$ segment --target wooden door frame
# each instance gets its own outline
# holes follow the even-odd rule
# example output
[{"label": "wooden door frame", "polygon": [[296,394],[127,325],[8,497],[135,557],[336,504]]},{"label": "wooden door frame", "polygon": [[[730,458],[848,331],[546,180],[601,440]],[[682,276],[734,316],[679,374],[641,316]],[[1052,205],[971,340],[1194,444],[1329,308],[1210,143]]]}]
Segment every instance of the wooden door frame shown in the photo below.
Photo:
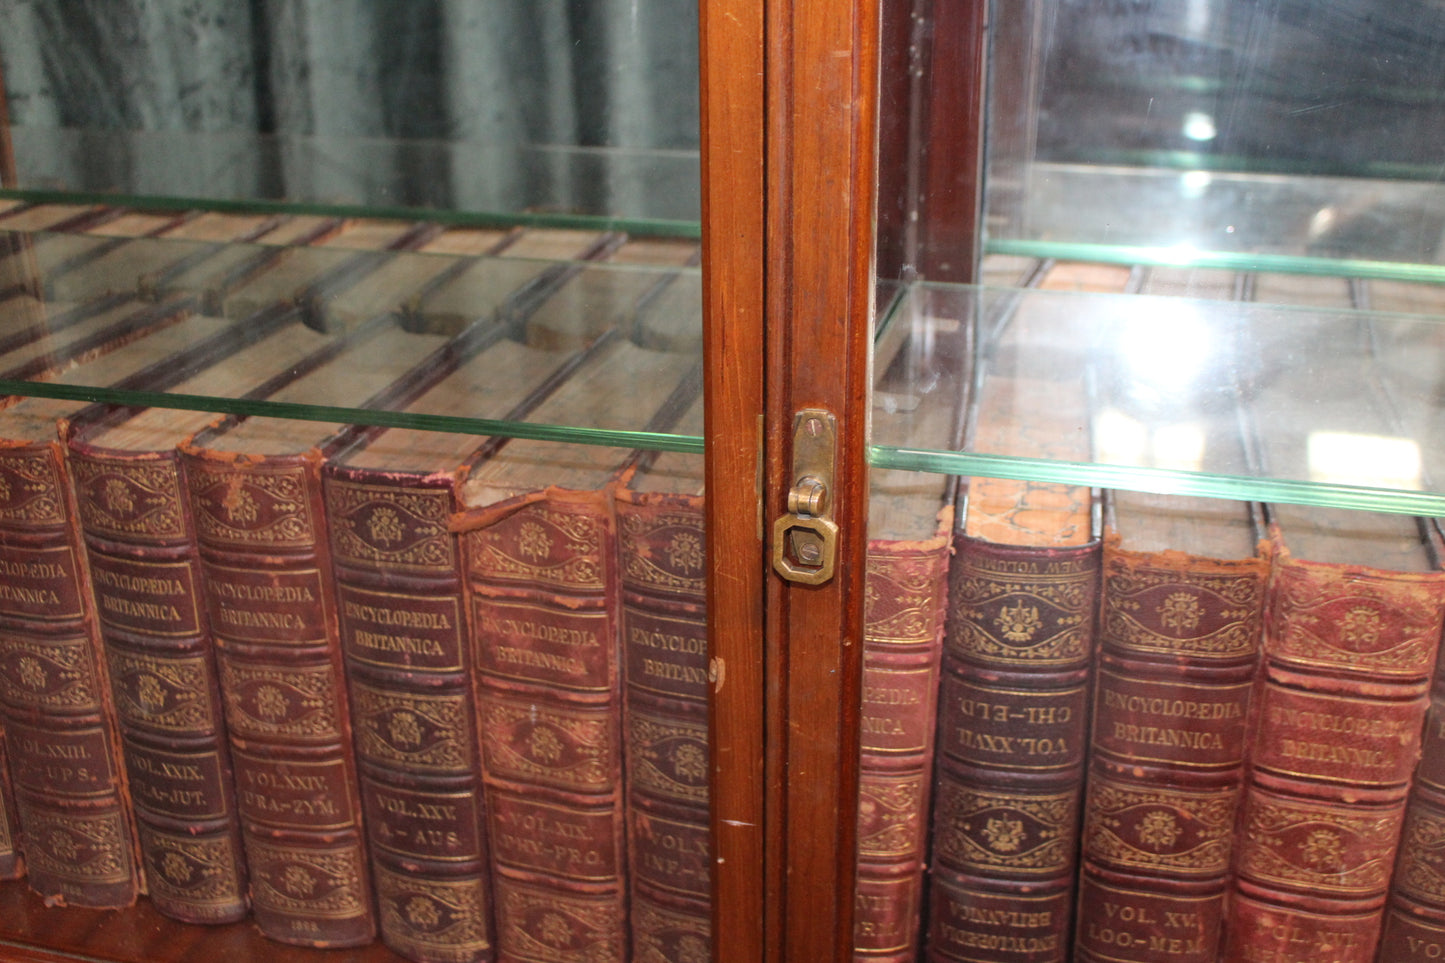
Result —
[{"label": "wooden door frame", "polygon": [[[710,652],[712,669],[714,948],[718,960],[845,961],[852,958],[864,554],[866,550],[867,436],[872,321],[879,16],[877,0],[704,0],[701,7],[703,208]],[[770,570],[767,544],[773,520],[786,511],[793,414],[803,407],[826,408],[838,418],[838,455],[830,497],[840,532],[838,574],[824,586],[806,587],[784,581]]]}]

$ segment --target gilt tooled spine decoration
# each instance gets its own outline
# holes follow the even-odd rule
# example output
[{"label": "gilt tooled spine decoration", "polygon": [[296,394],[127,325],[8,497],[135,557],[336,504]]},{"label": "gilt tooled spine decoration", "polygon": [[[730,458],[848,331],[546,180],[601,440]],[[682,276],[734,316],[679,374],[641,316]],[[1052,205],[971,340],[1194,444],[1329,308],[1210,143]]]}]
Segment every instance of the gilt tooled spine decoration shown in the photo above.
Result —
[{"label": "gilt tooled spine decoration", "polygon": [[0,639],[0,696],[12,704],[38,709],[56,709],[79,711],[97,708],[99,696],[90,641],[84,637],[54,639],[33,638],[7,631]]},{"label": "gilt tooled spine decoration", "polygon": [[329,850],[270,844],[253,835],[247,838],[247,852],[252,872],[252,890],[257,906],[288,915],[320,920],[347,919],[365,915],[369,899],[359,886],[363,878],[359,848],[351,844]]},{"label": "gilt tooled spine decoration", "polygon": [[1399,859],[1394,878],[1396,892],[1440,909],[1445,909],[1445,814],[1424,809],[1417,800],[1408,813],[1399,849]]},{"label": "gilt tooled spine decoration", "polygon": [[705,575],[706,563],[704,531],[701,512],[651,511],[644,507],[619,506],[618,553],[622,563],[622,579],[632,587],[701,597],[706,589]]},{"label": "gilt tooled spine decoration", "polygon": [[530,505],[494,525],[471,533],[473,566],[478,576],[508,582],[520,581],[555,586],[573,591],[601,591],[605,589],[605,568],[602,556],[606,526],[604,519],[589,515],[558,511],[535,505]]},{"label": "gilt tooled spine decoration", "polygon": [[175,658],[166,658],[108,648],[107,655],[118,713],[125,722],[180,733],[209,732],[217,716],[211,697],[210,674],[205,660],[199,656]]},{"label": "gilt tooled spine decoration", "polygon": [[133,870],[126,832],[119,811],[113,810],[88,816],[73,812],[56,812],[34,808],[23,795],[19,801],[20,819],[28,845],[24,851],[31,872],[42,872],[83,883],[109,884],[122,883],[130,879]]},{"label": "gilt tooled spine decoration", "polygon": [[866,773],[861,782],[859,796],[859,828],[858,847],[861,856],[877,859],[903,859],[916,855],[922,814],[921,803],[924,797],[925,777],[921,774],[868,779]]},{"label": "gilt tooled spine decoration", "polygon": [[141,843],[147,866],[147,879],[152,897],[168,898],[180,901],[203,912],[206,906],[227,911],[244,896],[239,890],[235,864],[238,854],[234,851],[231,838],[193,838],[187,835],[159,831],[143,823],[139,828]]},{"label": "gilt tooled spine decoration", "polygon": [[1428,676],[1441,634],[1441,620],[1445,607],[1439,603],[1445,587],[1438,583],[1368,577],[1352,570],[1283,563],[1279,569],[1271,622],[1270,657],[1282,663],[1355,674],[1419,679]]},{"label": "gilt tooled spine decoration", "polygon": [[1091,774],[1083,847],[1088,858],[1106,866],[1147,873],[1165,872],[1175,876],[1208,878],[1228,871],[1238,788],[1193,792],[1160,787],[1137,788],[1107,780],[1096,772]]},{"label": "gilt tooled spine decoration", "polygon": [[1238,871],[1243,877],[1293,890],[1361,897],[1382,893],[1389,882],[1402,815],[1402,807],[1360,811],[1344,805],[1331,805],[1264,796],[1256,791],[1246,802],[1242,825],[1249,844],[1241,849]]},{"label": "gilt tooled spine decoration", "polygon": [[139,537],[157,540],[177,540],[188,536],[182,502],[178,467],[173,461],[132,463],[110,459],[93,460],[76,454],[70,461],[83,528],[87,533],[124,539]]},{"label": "gilt tooled spine decoration", "polygon": [[307,549],[316,541],[316,522],[307,492],[307,469],[303,466],[276,468],[245,467],[227,471],[204,465],[198,458],[192,461],[188,476],[198,531],[204,541],[219,547],[289,549]]},{"label": "gilt tooled spine decoration", "polygon": [[627,741],[632,787],[660,798],[706,806],[708,798],[708,781],[709,773],[706,721],[691,722],[652,718],[635,711],[628,715],[629,737]]},{"label": "gilt tooled spine decoration", "polygon": [[369,566],[397,567],[446,575],[454,571],[456,563],[455,538],[447,529],[447,520],[451,507],[451,493],[446,490],[409,490],[392,487],[354,484],[332,481],[327,485],[326,500],[336,558],[340,561]]},{"label": "gilt tooled spine decoration", "polygon": [[62,487],[63,481],[54,453],[48,448],[14,449],[0,451],[0,525],[21,528],[44,528],[68,525]]},{"label": "gilt tooled spine decoration", "polygon": [[485,954],[491,946],[486,924],[489,913],[485,882],[477,877],[442,881],[418,878],[415,874],[396,873],[379,866],[376,873],[376,886],[383,930],[392,944],[430,959],[469,961]]},{"label": "gilt tooled spine decoration", "polygon": [[1105,581],[1103,629],[1103,644],[1128,652],[1223,660],[1249,658],[1257,648],[1263,619],[1262,598],[1265,584],[1260,572],[1232,576],[1147,567],[1116,556],[1111,559]]}]

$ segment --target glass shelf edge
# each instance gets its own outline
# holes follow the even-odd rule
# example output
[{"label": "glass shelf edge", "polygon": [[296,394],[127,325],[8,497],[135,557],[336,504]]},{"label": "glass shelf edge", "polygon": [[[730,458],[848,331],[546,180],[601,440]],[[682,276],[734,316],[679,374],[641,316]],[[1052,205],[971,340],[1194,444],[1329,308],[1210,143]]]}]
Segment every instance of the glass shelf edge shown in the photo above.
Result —
[{"label": "glass shelf edge", "polygon": [[1246,271],[1440,283],[1445,283],[1445,265],[1330,258],[1201,250],[1164,246],[1111,245],[1093,243],[996,239],[985,242],[985,253],[1110,263],[1117,264],[1229,269]]},{"label": "glass shelf edge", "polygon": [[945,474],[992,477],[1180,495],[1363,510],[1426,517],[1445,517],[1445,493],[1409,491],[1281,479],[1266,479],[1137,466],[1114,466],[974,453],[932,451],[888,446],[871,446],[869,463],[875,468],[914,470]]},{"label": "glass shelf edge", "polygon": [[11,395],[42,397],[143,408],[154,407],[287,419],[364,425],[584,444],[589,445],[701,454],[704,450],[702,437],[653,432],[592,428],[380,410],[307,405],[184,394],[127,391],[95,387],[39,383],[0,379],[0,396]]},{"label": "glass shelf edge", "polygon": [[200,209],[225,213],[300,214],[349,218],[423,220],[459,227],[508,227],[517,226],[541,228],[611,230],[643,235],[701,240],[700,222],[653,219],[634,219],[591,215],[536,212],[496,212],[464,211],[402,206],[387,207],[256,200],[227,200],[158,195],[132,195],[19,188],[0,188],[0,199],[10,199],[39,204],[95,204],[159,210],[185,210]]}]

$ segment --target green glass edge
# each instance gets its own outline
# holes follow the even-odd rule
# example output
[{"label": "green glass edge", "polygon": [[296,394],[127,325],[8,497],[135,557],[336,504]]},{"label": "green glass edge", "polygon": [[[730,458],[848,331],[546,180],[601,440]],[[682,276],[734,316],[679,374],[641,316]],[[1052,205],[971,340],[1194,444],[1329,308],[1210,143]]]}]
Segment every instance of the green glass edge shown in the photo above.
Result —
[{"label": "green glass edge", "polygon": [[1069,260],[1083,260],[1118,264],[1232,269],[1246,271],[1439,283],[1445,283],[1445,265],[1237,252],[1212,251],[1162,246],[1121,245],[1006,239],[992,239],[985,242],[985,253]]},{"label": "green glass edge", "polygon": [[699,454],[704,451],[702,437],[655,432],[587,428],[465,417],[213,397],[201,395],[118,390],[98,387],[52,384],[0,379],[0,395],[21,395],[142,408],[154,407],[301,420],[507,437]]},{"label": "green glass edge", "polygon": [[1298,160],[1182,150],[1101,150],[1083,147],[1052,151],[1046,163],[1065,165],[1144,168],[1153,173],[1201,170],[1226,175],[1252,175],[1285,174],[1303,177],[1345,177],[1429,182],[1438,179],[1438,167],[1399,161],[1368,161],[1355,164]]},{"label": "green glass edge", "polygon": [[1182,150],[1103,150],[1082,148],[1052,150],[1045,163],[1089,166],[1145,168],[1141,173],[1151,173],[1201,170],[1226,175],[1286,174],[1303,177],[1345,177],[1432,182],[1438,179],[1438,165],[1434,166],[1397,161],[1367,161],[1355,164],[1337,163]]},{"label": "green glass edge", "polygon": [[0,189],[0,197],[34,203],[121,205],[154,210],[184,210],[199,209],[228,213],[295,214],[351,218],[385,218],[403,220],[424,220],[454,226],[568,228],[621,231],[633,234],[701,240],[701,222],[688,221],[633,219],[573,214],[525,212],[510,213],[455,211],[414,207],[384,207],[253,200],[224,200],[157,195],[126,195],[97,192],[76,192],[14,188]]},{"label": "green glass edge", "polygon": [[870,450],[870,463],[876,468],[915,470],[944,474],[992,477],[1193,496],[1365,510],[1425,517],[1445,517],[1445,493],[1407,491],[1301,481],[1212,474],[1149,467],[1090,464],[988,454],[934,451],[875,445]]},{"label": "green glass edge", "polygon": [[1327,93],[1281,88],[1278,84],[1264,83],[1253,77],[1239,78],[1180,73],[1176,74],[1157,73],[1153,74],[1102,74],[1072,85],[1074,91],[1100,90],[1114,93],[1121,92],[1156,94],[1161,90],[1210,95],[1216,95],[1227,92],[1241,96],[1266,97],[1283,100],[1286,95],[1297,100],[1306,99],[1306,94],[1317,100],[1375,99],[1417,105],[1436,105],[1442,101],[1438,88],[1423,86],[1384,85],[1331,77]]}]

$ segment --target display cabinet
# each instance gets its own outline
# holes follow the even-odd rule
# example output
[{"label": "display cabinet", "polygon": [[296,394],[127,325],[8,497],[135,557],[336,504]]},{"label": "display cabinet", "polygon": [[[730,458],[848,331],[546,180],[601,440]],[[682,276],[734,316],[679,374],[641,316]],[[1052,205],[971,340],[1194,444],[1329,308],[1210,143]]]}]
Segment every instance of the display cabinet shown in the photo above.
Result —
[{"label": "display cabinet", "polygon": [[[505,464],[525,444],[573,446],[528,480],[475,482],[477,492],[596,488],[683,455],[674,484],[706,534],[706,577],[688,583],[694,630],[705,605],[707,732],[707,858],[629,889],[525,862],[491,823],[497,879],[517,893],[552,873],[561,891],[669,909],[707,907],[715,960],[851,959],[859,922],[859,795],[865,740],[870,477],[877,523],[895,485],[965,512],[983,479],[1195,498],[1188,506],[1305,506],[1337,529],[1364,515],[1439,520],[1444,359],[1437,180],[1427,149],[1435,43],[1413,15],[1368,16],[1220,1],[1164,10],[1147,3],[711,0],[693,7],[439,3],[126,3],[81,13],[19,3],[0,14],[6,99],[0,216],[11,314],[0,348],[31,353],[5,365],[0,388],[62,418],[72,467],[113,450],[164,452],[192,435],[184,475],[200,500],[206,472],[262,460],[266,447],[230,449],[205,427],[215,415],[278,425],[270,453],[316,450],[328,460],[397,438],[388,467],[442,478],[457,465]],[[0,948],[14,959],[326,958],[328,952],[266,940],[251,922],[179,924],[160,908],[162,887],[123,911],[48,907],[21,882],[0,883]],[[174,546],[101,525],[74,535],[90,579],[135,580],[135,559],[180,558]],[[340,597],[423,583],[419,568],[374,575],[334,540],[275,553],[266,564],[318,551]],[[502,604],[588,606],[583,591],[472,574],[473,619],[497,618]],[[142,345],[151,330],[177,338],[166,363],[86,375],[102,343]],[[194,565],[216,586],[259,553],[202,533]],[[156,625],[109,612],[92,618],[114,651],[150,651]],[[494,811],[553,792],[490,776],[473,787]],[[431,387],[500,347],[510,353],[444,404]],[[476,501],[453,522],[458,546],[512,516]],[[482,700],[533,688],[496,667],[469,669]],[[893,907],[890,917],[953,959],[925,912]],[[105,505],[71,468],[66,520]],[[234,475],[215,502],[236,532],[247,509]],[[260,819],[244,832],[306,848],[310,836]],[[675,933],[666,949],[634,938],[633,958],[690,959]],[[354,786],[399,785],[373,757],[349,777]],[[116,434],[148,409],[160,443]],[[370,886],[426,860],[372,861]],[[11,728],[35,730],[18,697],[0,695]],[[361,669],[350,689],[354,708],[386,673]],[[674,801],[642,800],[650,819],[685,821]],[[347,958],[393,960],[400,951],[363,940]],[[517,958],[568,959],[559,943],[516,951]],[[943,540],[932,514],[902,540]],[[244,635],[238,665],[255,668],[261,643]],[[671,721],[700,718],[674,690]],[[292,391],[331,365],[338,383]],[[1002,392],[1016,403],[989,415],[978,404]],[[303,563],[286,561],[263,577],[278,585]],[[1039,447],[1039,432],[1082,443]],[[331,633],[360,631],[333,611]],[[900,818],[925,832],[927,808]]]}]

